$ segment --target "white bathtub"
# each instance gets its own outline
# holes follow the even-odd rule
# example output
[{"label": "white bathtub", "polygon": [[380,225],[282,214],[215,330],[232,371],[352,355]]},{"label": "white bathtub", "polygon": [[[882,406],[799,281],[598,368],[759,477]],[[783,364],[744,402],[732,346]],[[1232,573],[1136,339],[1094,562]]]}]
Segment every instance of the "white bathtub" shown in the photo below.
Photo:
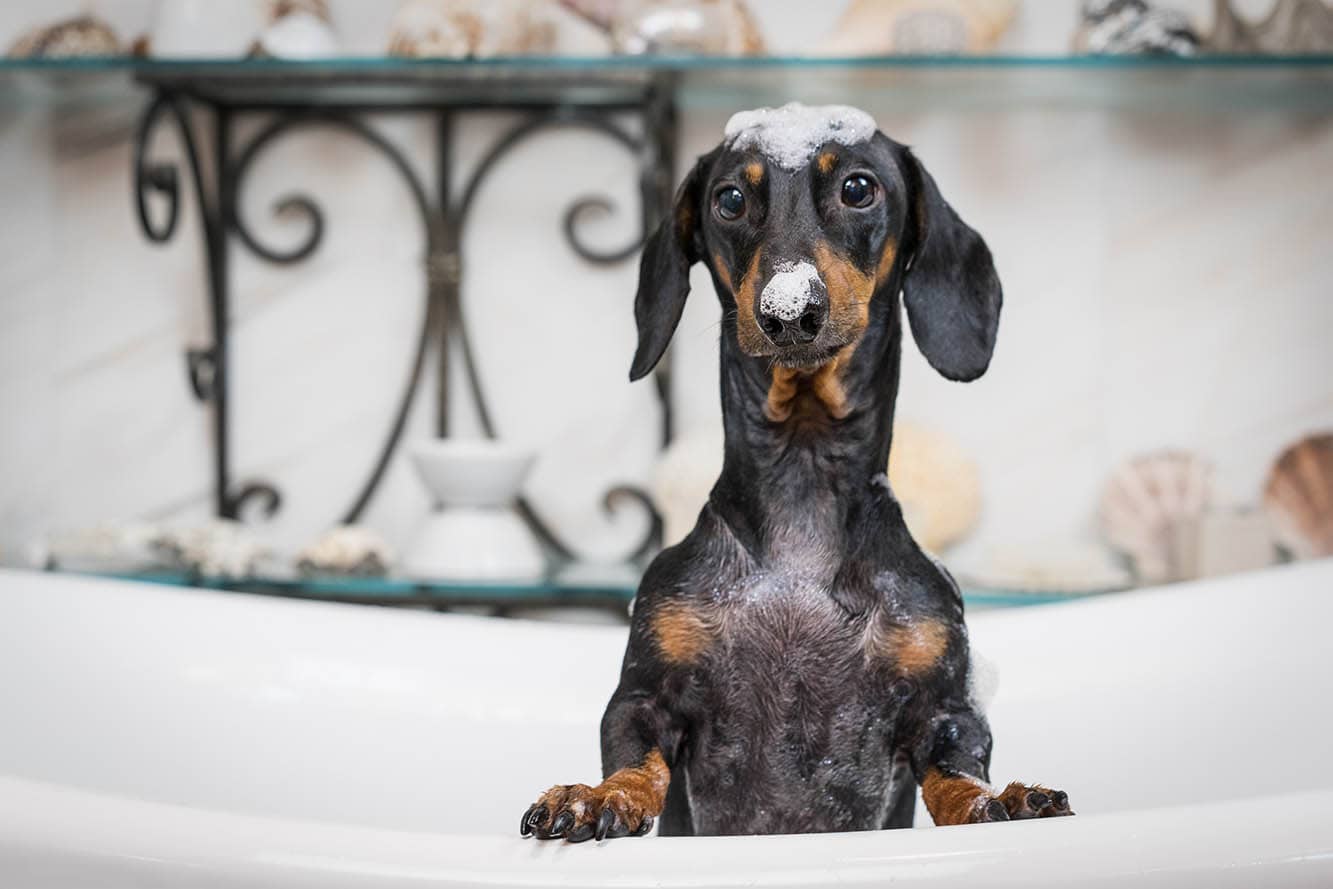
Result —
[{"label": "white bathtub", "polygon": [[993,708],[994,776],[1051,782],[1068,790],[1079,817],[994,825],[819,836],[626,840],[570,846],[518,838],[518,818],[536,793],[552,783],[594,779],[598,764],[597,721],[617,676],[624,630],[499,621],[0,572],[0,887],[114,887],[729,886],[1203,886],[1333,886],[1333,644],[1333,560],[1231,579],[1067,605],[975,616],[972,637],[1000,667],[1000,689]]}]

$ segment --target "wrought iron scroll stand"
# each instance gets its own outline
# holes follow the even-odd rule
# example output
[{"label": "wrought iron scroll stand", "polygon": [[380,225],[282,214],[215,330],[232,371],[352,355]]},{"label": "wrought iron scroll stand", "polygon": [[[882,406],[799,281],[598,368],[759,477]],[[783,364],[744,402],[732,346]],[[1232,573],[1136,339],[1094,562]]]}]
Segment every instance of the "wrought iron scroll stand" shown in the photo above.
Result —
[{"label": "wrought iron scroll stand", "polygon": [[[572,104],[558,92],[543,100],[507,100],[502,83],[487,97],[454,101],[443,83],[435,100],[402,102],[359,104],[324,99],[326,82],[314,80],[297,100],[273,100],[262,84],[235,91],[228,82],[180,76],[172,80],[147,80],[155,94],[139,124],[134,153],[134,189],[140,225],[151,242],[166,243],[175,233],[183,202],[181,173],[176,164],[149,159],[149,147],[155,132],[168,122],[175,127],[203,234],[209,316],[209,343],[186,351],[188,381],[197,399],[212,405],[214,511],[219,517],[236,518],[254,501],[268,517],[281,508],[282,496],[272,484],[262,481],[235,482],[230,451],[230,252],[233,237],[254,254],[272,263],[291,264],[310,256],[321,243],[325,223],[322,209],[306,194],[284,195],[273,207],[277,216],[303,215],[309,228],[297,246],[281,250],[262,243],[238,210],[247,171],[268,145],[292,130],[315,126],[331,127],[359,139],[387,159],[409,189],[426,235],[425,308],[410,370],[386,434],[368,476],[339,520],[354,523],[372,500],[401,441],[407,419],[421,386],[426,356],[433,347],[438,350],[436,433],[448,434],[449,349],[456,345],[484,435],[495,438],[497,431],[475,361],[461,296],[461,240],[482,183],[509,151],[531,136],[555,128],[580,128],[607,136],[638,157],[641,206],[639,237],[619,249],[599,252],[579,240],[578,225],[586,212],[612,209],[606,198],[584,197],[564,213],[564,236],[578,256],[593,264],[619,263],[632,257],[669,202],[675,137],[675,111],[670,83],[658,75],[611,102]],[[403,152],[362,119],[365,114],[386,111],[427,115],[435,122],[438,194],[432,199]],[[454,133],[460,116],[484,110],[523,111],[526,116],[501,136],[474,167],[461,190],[451,193]],[[622,500],[637,501],[650,515],[649,530],[632,556],[640,559],[660,543],[662,524],[646,493],[630,485],[607,491],[603,506],[610,511]],[[574,553],[524,500],[518,505],[525,520],[557,558],[569,560]],[[663,446],[673,435],[666,360],[654,378],[663,417]],[[262,127],[239,148],[233,144],[238,115],[266,115]],[[202,116],[211,117],[211,163],[207,163],[195,122]],[[629,132],[617,120],[629,115],[641,120],[640,133]],[[149,209],[154,194],[165,202],[164,216]]]}]

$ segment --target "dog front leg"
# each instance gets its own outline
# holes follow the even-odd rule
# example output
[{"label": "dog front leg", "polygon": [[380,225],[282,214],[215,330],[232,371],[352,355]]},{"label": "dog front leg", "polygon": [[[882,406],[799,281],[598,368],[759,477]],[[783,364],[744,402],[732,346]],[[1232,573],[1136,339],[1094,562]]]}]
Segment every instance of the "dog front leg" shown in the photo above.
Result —
[{"label": "dog front leg", "polygon": [[913,769],[921,784],[923,800],[937,826],[1072,815],[1067,794],[1046,787],[1015,782],[998,791],[989,784],[989,765],[992,741],[988,726],[983,716],[970,706],[945,709],[930,720],[913,754]]},{"label": "dog front leg", "polygon": [[654,695],[642,690],[626,691],[623,679],[606,710],[601,726],[604,780],[594,787],[585,784],[555,785],[547,791],[524,813],[520,833],[543,839],[565,838],[571,842],[646,834],[663,810],[670,781],[670,762],[682,736]]}]

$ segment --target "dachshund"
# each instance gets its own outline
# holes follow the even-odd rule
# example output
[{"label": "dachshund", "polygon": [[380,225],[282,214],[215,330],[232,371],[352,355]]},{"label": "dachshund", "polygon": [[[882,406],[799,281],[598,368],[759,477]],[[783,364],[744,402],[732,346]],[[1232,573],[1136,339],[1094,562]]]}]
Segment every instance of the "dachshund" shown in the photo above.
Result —
[{"label": "dachshund", "polygon": [[901,299],[914,340],[932,367],[949,380],[972,381],[988,369],[1003,295],[988,246],[952,209],[910,149],[884,136],[867,113],[843,106],[790,105],[734,115],[721,145],[698,159],[677,193],[672,217],[645,242],[635,307],[639,341],[629,377],[640,380],[658,364],[683,313],[693,263],[706,264],[723,308],[720,373],[725,439],[723,469],[691,534],[650,563],[636,596],[620,679],[601,722],[602,783],[553,786],[523,813],[520,834],[574,841],[644,835],[657,819],[660,835],[734,835],[866,830],[912,826],[918,782],[928,811],[938,826],[1070,815],[1068,795],[1041,785],[988,783],[992,738],[976,695],[960,590],[945,569],[914,543],[886,478],[901,355]]}]

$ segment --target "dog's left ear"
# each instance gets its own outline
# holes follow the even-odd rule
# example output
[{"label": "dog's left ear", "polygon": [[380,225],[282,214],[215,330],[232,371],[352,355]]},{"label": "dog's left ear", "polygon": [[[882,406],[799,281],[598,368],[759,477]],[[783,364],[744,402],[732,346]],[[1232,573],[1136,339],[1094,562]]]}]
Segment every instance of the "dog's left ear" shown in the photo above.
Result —
[{"label": "dog's left ear", "polygon": [[700,191],[707,164],[705,156],[697,162],[677,192],[672,213],[647,240],[641,257],[639,282],[635,302],[635,316],[638,333],[638,344],[630,372],[630,381],[636,381],[647,375],[661,359],[681,318],[690,286],[689,277],[690,267],[699,259],[698,238],[701,207]]},{"label": "dog's left ear", "polygon": [[941,195],[933,179],[909,150],[904,150],[906,172],[912,198],[912,219],[908,221],[914,236],[913,252],[903,279],[904,302],[914,339],[931,366],[948,379],[967,382],[981,376],[987,368],[994,349],[1003,293],[988,247],[979,235],[962,220]]}]

